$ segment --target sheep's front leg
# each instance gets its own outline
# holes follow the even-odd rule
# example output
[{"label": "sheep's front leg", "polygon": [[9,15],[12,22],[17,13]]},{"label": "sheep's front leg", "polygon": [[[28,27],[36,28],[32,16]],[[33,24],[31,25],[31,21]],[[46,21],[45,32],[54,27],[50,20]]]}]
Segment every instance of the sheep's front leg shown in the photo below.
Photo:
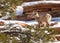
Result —
[{"label": "sheep's front leg", "polygon": [[47,27],[51,26],[50,25],[50,21],[47,21],[46,24]]}]

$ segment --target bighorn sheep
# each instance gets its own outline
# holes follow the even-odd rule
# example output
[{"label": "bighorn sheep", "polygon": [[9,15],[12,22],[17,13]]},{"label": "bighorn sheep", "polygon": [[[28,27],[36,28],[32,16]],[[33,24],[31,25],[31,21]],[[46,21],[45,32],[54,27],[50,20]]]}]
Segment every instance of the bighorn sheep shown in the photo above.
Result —
[{"label": "bighorn sheep", "polygon": [[49,13],[45,12],[40,12],[40,13],[36,11],[33,11],[33,16],[38,23],[39,27],[49,27],[50,26],[50,22],[52,17]]}]

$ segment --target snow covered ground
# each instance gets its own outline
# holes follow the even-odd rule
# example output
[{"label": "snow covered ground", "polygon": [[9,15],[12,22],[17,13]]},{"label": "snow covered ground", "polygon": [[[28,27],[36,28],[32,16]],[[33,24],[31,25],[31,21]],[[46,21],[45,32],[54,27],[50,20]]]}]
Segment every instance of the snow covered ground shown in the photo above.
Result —
[{"label": "snow covered ground", "polygon": [[[30,25],[38,24],[37,21],[34,20],[30,21],[23,21],[13,20],[0,20],[1,21],[2,21],[6,24],[13,23],[13,24],[20,23],[24,23]],[[56,18],[52,18],[51,23],[57,22],[59,23],[53,26],[51,26],[52,28],[59,27],[60,27],[60,17],[54,17]]]},{"label": "snow covered ground", "polygon": [[25,2],[20,6],[32,6],[36,4],[47,3],[49,3],[60,4],[60,1],[35,1],[33,2]]}]

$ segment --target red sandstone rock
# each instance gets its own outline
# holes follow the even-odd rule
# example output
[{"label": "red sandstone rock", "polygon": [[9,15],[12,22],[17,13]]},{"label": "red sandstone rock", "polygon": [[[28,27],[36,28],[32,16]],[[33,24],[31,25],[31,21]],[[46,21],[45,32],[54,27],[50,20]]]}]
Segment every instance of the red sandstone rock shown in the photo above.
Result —
[{"label": "red sandstone rock", "polygon": [[4,22],[2,21],[0,21],[0,26],[3,26],[4,24]]}]

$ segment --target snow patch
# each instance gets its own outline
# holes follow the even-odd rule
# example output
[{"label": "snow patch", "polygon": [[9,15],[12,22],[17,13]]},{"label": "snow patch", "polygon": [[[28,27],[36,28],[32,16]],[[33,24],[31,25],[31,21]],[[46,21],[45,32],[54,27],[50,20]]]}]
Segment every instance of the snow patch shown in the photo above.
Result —
[{"label": "snow patch", "polygon": [[32,6],[38,4],[45,3],[49,3],[54,4],[52,3],[56,4],[60,4],[60,1],[36,1],[32,2],[25,2],[20,6]]},{"label": "snow patch", "polygon": [[17,6],[16,11],[16,15],[22,15],[23,13],[23,7],[21,6]]}]

